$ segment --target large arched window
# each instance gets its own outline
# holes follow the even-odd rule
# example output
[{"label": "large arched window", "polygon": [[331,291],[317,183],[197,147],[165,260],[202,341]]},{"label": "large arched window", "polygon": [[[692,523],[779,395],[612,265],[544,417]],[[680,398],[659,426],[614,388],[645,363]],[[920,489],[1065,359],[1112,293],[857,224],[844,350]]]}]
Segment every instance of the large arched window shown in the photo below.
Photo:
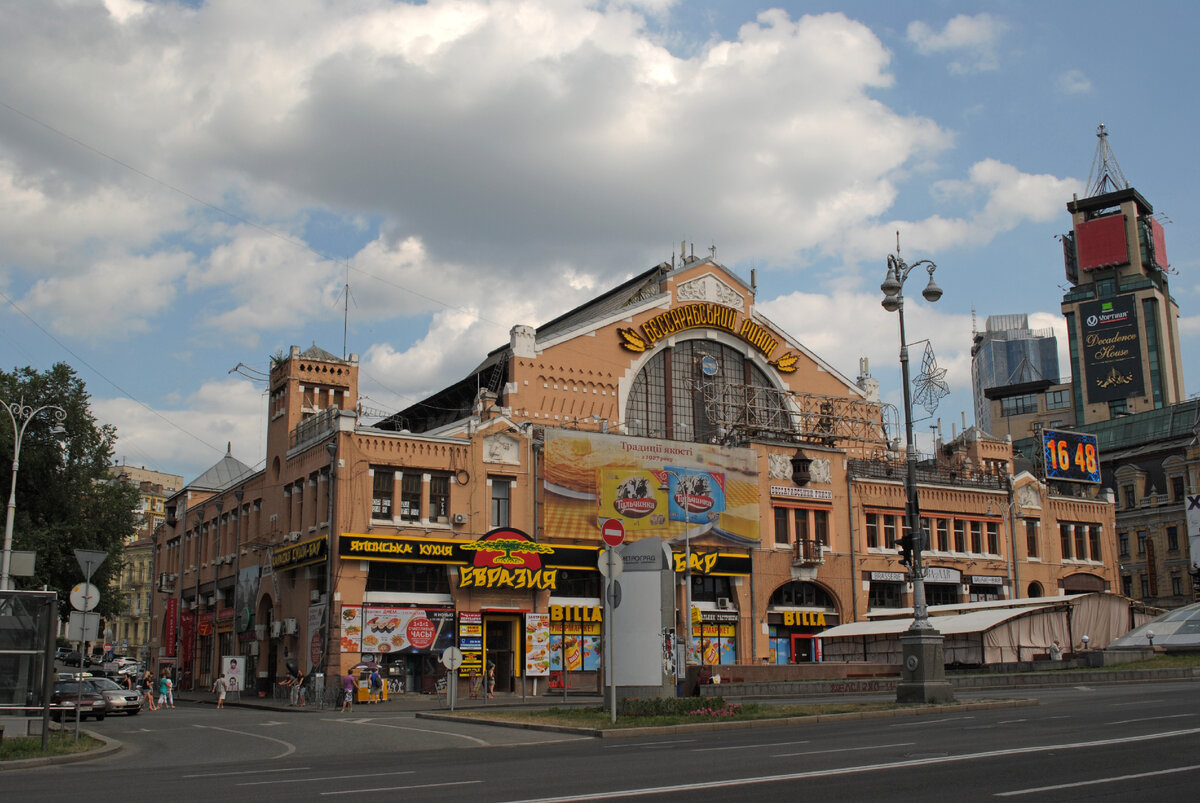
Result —
[{"label": "large arched window", "polygon": [[680,342],[655,354],[634,379],[627,402],[624,419],[626,432],[631,435],[697,442],[712,442],[718,435],[718,421],[713,421],[705,407],[705,394],[712,396],[719,386],[724,386],[723,397],[729,400],[729,386],[743,388],[740,393],[748,396],[756,388],[775,389],[767,375],[750,359],[736,349],[711,340],[695,339]]},{"label": "large arched window", "polygon": [[825,590],[811,582],[801,581],[792,581],[781,586],[771,595],[768,606],[820,608],[829,611],[837,611],[833,600]]}]

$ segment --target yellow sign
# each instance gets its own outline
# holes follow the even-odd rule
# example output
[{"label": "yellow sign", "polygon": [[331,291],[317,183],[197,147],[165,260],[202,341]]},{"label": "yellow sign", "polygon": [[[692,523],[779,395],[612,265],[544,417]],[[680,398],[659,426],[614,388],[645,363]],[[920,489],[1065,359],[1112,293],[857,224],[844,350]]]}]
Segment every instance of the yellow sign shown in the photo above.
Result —
[{"label": "yellow sign", "polygon": [[[622,346],[630,351],[644,352],[657,341],[679,331],[698,327],[722,329],[741,338],[769,358],[780,343],[772,333],[748,317],[744,318],[739,322],[739,312],[735,309],[714,303],[694,303],[681,305],[653,317],[644,322],[638,330],[623,328],[617,330]],[[790,351],[769,363],[785,374],[796,371],[797,357]]]},{"label": "yellow sign", "polygon": [[698,607],[692,607],[691,612],[691,621],[693,624],[697,624],[701,622],[702,613]]},{"label": "yellow sign", "polygon": [[556,589],[557,569],[538,569],[494,567],[461,567],[460,572],[460,588],[489,588],[506,587],[520,590],[524,589],[551,590]]},{"label": "yellow sign", "polygon": [[602,608],[598,606],[576,606],[550,605],[550,622],[602,622]]},{"label": "yellow sign", "polygon": [[823,627],[827,626],[824,612],[798,611],[785,611],[783,614],[783,624],[786,626],[812,626]]}]

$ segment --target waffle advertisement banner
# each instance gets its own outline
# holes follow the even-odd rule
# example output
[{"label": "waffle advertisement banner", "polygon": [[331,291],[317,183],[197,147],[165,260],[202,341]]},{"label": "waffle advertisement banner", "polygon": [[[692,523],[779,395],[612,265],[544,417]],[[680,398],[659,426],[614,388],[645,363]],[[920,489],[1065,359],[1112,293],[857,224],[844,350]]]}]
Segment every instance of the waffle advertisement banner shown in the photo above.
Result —
[{"label": "waffle advertisement banner", "polygon": [[545,436],[544,481],[547,529],[554,536],[600,541],[600,525],[606,519],[620,519],[628,540],[634,541],[651,536],[678,543],[757,547],[760,537],[756,454],[754,450],[547,428]]}]

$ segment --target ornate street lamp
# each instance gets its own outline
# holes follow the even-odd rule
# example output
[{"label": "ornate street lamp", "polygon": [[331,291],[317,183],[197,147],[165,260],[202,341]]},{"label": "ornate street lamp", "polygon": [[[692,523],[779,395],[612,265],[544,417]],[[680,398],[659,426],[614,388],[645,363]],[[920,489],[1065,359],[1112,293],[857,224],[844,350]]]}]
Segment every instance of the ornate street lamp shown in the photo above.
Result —
[{"label": "ornate street lamp", "polygon": [[930,279],[921,296],[928,302],[936,302],[943,294],[932,276],[937,267],[931,260],[921,260],[909,265],[900,257],[899,239],[897,234],[897,252],[887,257],[887,274],[880,288],[884,295],[882,306],[890,312],[898,312],[906,439],[906,516],[909,534],[905,551],[911,554],[910,565],[913,589],[913,624],[900,638],[903,660],[901,679],[897,686],[897,702],[945,702],[953,699],[953,690],[945,679],[943,637],[930,623],[925,599],[923,551],[928,537],[921,527],[916,480],[917,458],[914,441],[908,350],[904,319],[904,284],[913,268],[924,267]]},{"label": "ornate street lamp", "polygon": [[0,562],[0,590],[8,590],[12,589],[11,572],[12,542],[16,502],[16,492],[21,446],[28,424],[39,414],[45,411],[52,411],[56,423],[50,431],[56,438],[65,435],[67,431],[62,423],[66,418],[66,411],[57,405],[46,405],[36,408],[24,404],[23,399],[19,402],[11,403],[0,401],[9,415],[13,426],[14,446],[10,495],[7,506],[2,558]]}]

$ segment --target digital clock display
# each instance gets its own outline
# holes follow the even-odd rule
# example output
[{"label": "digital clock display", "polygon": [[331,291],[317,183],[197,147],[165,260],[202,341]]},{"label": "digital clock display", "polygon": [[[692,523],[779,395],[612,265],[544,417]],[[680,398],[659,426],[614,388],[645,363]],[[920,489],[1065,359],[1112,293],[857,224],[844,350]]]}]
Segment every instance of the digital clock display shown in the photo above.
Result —
[{"label": "digital clock display", "polygon": [[1099,483],[1101,479],[1097,440],[1094,435],[1074,432],[1047,430],[1042,431],[1043,454],[1045,463],[1045,475],[1047,479],[1092,483]]}]

